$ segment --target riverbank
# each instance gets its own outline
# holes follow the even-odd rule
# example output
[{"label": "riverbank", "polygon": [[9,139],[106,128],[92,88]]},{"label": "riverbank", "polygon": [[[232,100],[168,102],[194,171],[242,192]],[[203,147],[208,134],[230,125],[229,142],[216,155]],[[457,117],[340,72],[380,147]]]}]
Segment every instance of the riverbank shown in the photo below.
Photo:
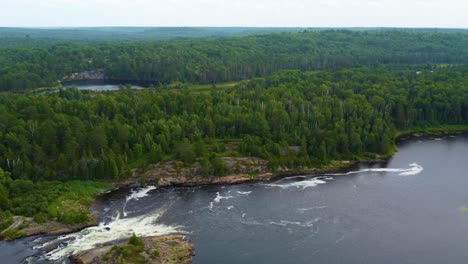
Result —
[{"label": "riverbank", "polygon": [[98,223],[97,218],[93,217],[88,221],[84,223],[76,224],[67,224],[51,220],[41,223],[36,222],[33,218],[29,217],[17,216],[13,216],[13,222],[10,227],[0,232],[0,239],[8,240],[12,240],[20,238],[33,236],[44,235],[48,236],[61,235],[77,232],[85,228],[97,225]]},{"label": "riverbank", "polygon": [[376,155],[375,158],[369,159],[346,160],[340,161],[332,161],[327,164],[317,168],[310,168],[306,167],[293,169],[285,168],[280,168],[275,172],[271,171],[266,160],[254,157],[245,157],[239,158],[227,157],[223,158],[224,165],[231,171],[237,171],[225,176],[218,176],[204,177],[196,174],[200,167],[197,163],[187,166],[180,162],[174,161],[148,165],[147,168],[134,170],[132,175],[128,180],[114,184],[119,187],[139,187],[151,185],[159,187],[188,187],[204,185],[227,185],[275,181],[286,177],[302,175],[310,175],[312,176],[329,173],[334,173],[346,171],[363,164],[367,164],[386,163],[398,150],[397,146],[400,142],[425,135],[439,135],[459,133],[468,133],[468,125],[448,125],[438,127],[416,128],[399,131],[395,136],[395,145],[391,152],[386,155]]},{"label": "riverbank", "polygon": [[[319,169],[315,168],[316,169],[311,168],[306,171],[302,170],[285,170],[267,175],[253,174],[239,175],[234,178],[233,175],[222,177],[215,181],[214,178],[207,183],[203,184],[236,184],[244,182],[274,181],[280,178],[300,174],[318,174],[329,173],[333,171],[341,171],[354,170],[352,166],[359,166],[365,163],[386,162],[390,156],[381,156],[379,159],[362,161],[350,161],[332,162],[332,164],[323,167]],[[198,182],[194,181],[193,177],[189,177],[185,180],[191,179],[190,183],[186,182],[181,185],[176,184],[166,181],[170,185],[165,185],[170,188],[180,186],[187,186],[185,184],[201,184]],[[261,167],[265,164],[260,160],[256,159],[254,163]],[[438,136],[443,134],[436,133],[435,136],[428,138],[443,138],[448,136]],[[100,249],[107,246],[107,243],[96,248],[97,252],[101,252]],[[254,186],[249,187],[247,186],[242,186],[241,188],[257,188]],[[141,182],[137,182],[134,186],[141,186]],[[96,263],[107,263],[100,260]],[[104,256],[108,253],[102,253],[101,257]],[[173,171],[177,172],[178,171],[175,167]],[[159,186],[162,186],[163,182],[162,180]],[[423,135],[414,135],[418,137]],[[135,206],[140,206],[139,204],[135,204]],[[116,242],[118,243],[121,243],[121,240]],[[229,182],[225,181],[230,178]],[[231,187],[235,189],[239,187]],[[125,200],[125,196],[123,196],[124,202]],[[158,264],[162,262],[154,262]],[[138,181],[138,178],[133,180]],[[110,242],[110,244],[115,243],[115,242]],[[91,263],[89,262],[81,262],[84,263]],[[147,201],[140,201],[145,203]],[[230,186],[225,188],[231,188]],[[184,171],[179,171],[180,173]],[[201,249],[203,246],[200,246]]]},{"label": "riverbank", "polygon": [[75,232],[87,227],[96,225],[98,221],[97,212],[90,209],[98,195],[103,193],[113,188],[113,185],[103,182],[81,181],[59,182],[33,182],[17,180],[11,180],[8,175],[7,180],[8,184],[14,186],[19,189],[28,191],[12,192],[13,196],[6,202],[9,206],[9,211],[0,215],[0,221],[2,224],[0,230],[0,240],[11,240],[24,237],[39,235],[57,235]]},{"label": "riverbank", "polygon": [[[116,184],[119,187],[142,187],[150,185],[158,187],[190,187],[208,185],[230,185],[251,183],[276,181],[286,177],[301,175],[316,175],[341,172],[351,169],[361,164],[366,164],[385,163],[392,156],[378,156],[374,159],[370,160],[357,160],[333,161],[319,168],[310,168],[306,167],[293,169],[281,168],[276,172],[270,170],[260,169],[257,166],[249,169],[257,172],[251,172],[235,173],[224,176],[216,176],[206,177],[189,173],[197,170],[197,165],[180,167],[181,163],[168,162],[161,164],[155,164],[149,165],[145,170],[136,170],[133,174],[127,181]],[[261,159],[250,157],[243,157],[242,160],[254,160],[258,162]],[[266,163],[265,159],[260,162]],[[266,166],[260,166],[266,168]]]},{"label": "riverbank", "polygon": [[[312,177],[289,179],[273,184],[247,184],[239,186],[211,186],[203,188],[172,188],[155,190],[139,200],[127,203],[127,199],[132,194],[142,193],[146,190],[125,188],[102,197],[100,201],[104,219],[109,219],[126,204],[129,219],[151,219],[151,212],[164,212],[161,221],[156,222],[180,227],[188,232],[187,236],[196,246],[196,254],[193,258],[194,263],[220,262],[224,259],[229,259],[234,263],[246,261],[239,252],[250,253],[252,262],[271,263],[279,259],[283,261],[293,258],[299,263],[305,263],[310,254],[310,244],[316,248],[335,244],[337,240],[348,248],[353,246],[353,239],[346,239],[354,234],[349,221],[332,222],[327,219],[354,219],[352,228],[360,228],[359,239],[368,239],[367,226],[377,224],[380,229],[397,224],[402,235],[394,238],[406,246],[413,245],[404,238],[408,231],[407,223],[423,222],[425,226],[433,226],[448,220],[454,233],[439,232],[438,237],[443,236],[449,242],[455,233],[458,240],[463,245],[463,235],[456,231],[462,222],[466,222],[466,213],[461,212],[459,207],[467,204],[463,199],[463,187],[466,180],[463,176],[464,166],[463,161],[468,135],[452,135],[420,137],[399,145],[399,152],[389,161],[388,166],[373,166],[370,171],[327,179],[323,178],[324,183],[314,186]],[[44,244],[48,238],[38,239],[39,243],[31,243],[38,238],[32,238],[3,244],[4,253],[11,248],[26,252],[25,248]],[[271,252],[261,252],[251,249],[266,242],[265,237],[269,238],[268,248],[275,248],[274,252],[281,252],[285,245],[290,245],[289,250],[271,256]],[[419,163],[425,169],[419,174],[399,175],[409,170],[407,163]],[[430,208],[419,206],[428,193],[436,193],[431,198]],[[93,243],[95,235],[89,236],[85,232],[74,237],[87,239],[83,243]],[[370,238],[367,244],[360,246],[361,255],[376,242]],[[431,216],[440,208],[438,215],[446,218],[419,217],[423,211]],[[424,229],[419,229],[418,224],[414,224],[415,236],[424,236]],[[378,252],[375,259],[388,249],[377,245],[373,250]],[[320,256],[327,261],[334,252],[322,251]],[[452,189],[456,188],[455,201],[452,196],[441,202]],[[115,223],[109,231],[117,227],[135,226]],[[379,233],[372,231],[372,237],[379,240]],[[301,245],[300,254],[292,250]],[[444,176],[444,184],[440,184],[440,175]],[[409,217],[408,221],[399,221],[402,217]],[[47,253],[39,253],[33,261]],[[313,234],[304,240],[304,233]],[[98,248],[108,243],[99,243]],[[416,210],[418,214],[407,214]],[[458,247],[459,254],[465,252]],[[402,248],[396,247],[395,253]],[[419,250],[425,250],[422,245]]]},{"label": "riverbank", "polygon": [[[305,168],[291,169],[281,168],[277,172],[273,172],[268,169],[267,161],[257,158],[229,158],[224,161],[230,163],[232,167],[236,167],[241,172],[219,177],[205,177],[193,175],[197,168],[184,168],[183,164],[173,161],[168,164],[151,165],[145,169],[135,170],[132,176],[126,182],[114,182],[108,186],[107,190],[113,187],[138,187],[152,185],[159,187],[184,187],[206,185],[226,185],[250,183],[275,181],[285,177],[300,175],[315,175],[346,171],[350,170],[357,166],[364,164],[386,163],[393,155],[382,155],[370,160],[337,161],[333,161],[319,168]],[[28,218],[17,216],[13,217],[13,222],[10,227],[4,230],[2,238],[10,240],[28,236],[43,235],[59,235],[76,232],[90,226],[97,225],[97,215],[95,215],[90,220],[84,223],[72,225],[65,224],[54,221],[47,221],[43,223],[38,223],[32,218]],[[402,131],[397,134],[395,138],[395,142],[399,142],[426,135],[444,135],[458,133],[468,132],[468,126],[446,126]]]},{"label": "riverbank", "polygon": [[[114,182],[111,184],[107,184],[105,189],[101,188],[99,193],[103,193],[109,190],[113,187],[141,187],[151,185],[159,187],[185,187],[205,185],[228,185],[274,181],[285,177],[299,175],[314,175],[345,171],[364,163],[381,163],[386,161],[389,157],[382,156],[377,159],[372,160],[348,161],[334,161],[320,168],[303,168],[293,169],[281,168],[278,172],[274,173],[268,170],[267,161],[257,158],[233,158],[225,159],[225,162],[235,167],[242,172],[219,177],[210,177],[194,176],[190,174],[197,170],[197,166],[181,168],[182,163],[178,162],[169,162],[162,165],[150,165],[148,169],[136,171],[126,182]],[[63,198],[56,202],[61,208],[79,208],[81,213],[86,211],[89,216],[86,221],[75,224],[67,224],[54,220],[48,220],[40,222],[31,217],[13,216],[11,224],[7,228],[0,232],[0,239],[8,240],[12,240],[20,238],[41,235],[62,235],[77,232],[88,227],[96,226],[99,212],[90,209],[95,205],[89,198],[91,194],[93,196],[99,195],[95,189],[93,192],[85,197],[80,197],[81,204],[73,203]],[[80,195],[73,195],[75,199]]]},{"label": "riverbank", "polygon": [[408,140],[412,138],[427,135],[439,135],[459,133],[468,133],[468,125],[448,125],[444,126],[436,127],[418,128],[415,128],[398,131],[395,137],[396,144],[404,140]]}]

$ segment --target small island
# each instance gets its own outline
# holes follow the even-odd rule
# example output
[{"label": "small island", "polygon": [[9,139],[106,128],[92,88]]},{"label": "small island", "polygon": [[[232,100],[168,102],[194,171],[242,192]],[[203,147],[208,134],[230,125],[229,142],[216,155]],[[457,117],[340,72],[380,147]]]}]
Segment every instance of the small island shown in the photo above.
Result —
[{"label": "small island", "polygon": [[133,234],[128,241],[90,250],[76,254],[70,257],[71,262],[75,264],[89,264],[96,263],[107,264],[122,263],[135,264],[139,263],[158,264],[190,264],[194,253],[194,248],[193,244],[187,241],[183,236],[177,235],[150,237],[145,237],[141,238]]}]

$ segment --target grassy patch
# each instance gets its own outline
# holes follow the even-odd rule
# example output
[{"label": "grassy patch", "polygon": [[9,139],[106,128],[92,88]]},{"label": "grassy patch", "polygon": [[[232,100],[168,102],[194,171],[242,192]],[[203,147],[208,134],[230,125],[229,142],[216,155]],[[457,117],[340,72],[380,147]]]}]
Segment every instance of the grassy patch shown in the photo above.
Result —
[{"label": "grassy patch", "polygon": [[[128,243],[124,245],[120,246],[114,246],[104,257],[104,261],[114,260],[118,263],[131,263],[140,264],[147,263],[146,258],[142,254],[145,250],[143,242],[141,238],[133,234]],[[154,252],[150,255],[153,256]]]},{"label": "grassy patch", "polygon": [[208,84],[190,85],[188,88],[191,90],[196,90],[201,91],[215,89],[223,89],[234,88],[240,83],[238,82],[225,82],[227,83]]},{"label": "grassy patch", "polygon": [[18,228],[12,228],[10,229],[9,229],[0,234],[0,239],[8,240],[12,240],[25,236],[26,234]]},{"label": "grassy patch", "polygon": [[9,195],[11,203],[9,211],[15,215],[20,215],[30,217],[34,217],[39,223],[43,223],[49,220],[55,220],[67,224],[80,224],[90,222],[90,217],[89,206],[94,200],[97,195],[112,187],[110,184],[101,182],[82,181],[60,182],[36,182],[17,180],[9,183]]},{"label": "grassy patch", "polygon": [[12,215],[6,212],[1,212],[0,210],[0,233],[7,228],[12,225],[14,221]]}]

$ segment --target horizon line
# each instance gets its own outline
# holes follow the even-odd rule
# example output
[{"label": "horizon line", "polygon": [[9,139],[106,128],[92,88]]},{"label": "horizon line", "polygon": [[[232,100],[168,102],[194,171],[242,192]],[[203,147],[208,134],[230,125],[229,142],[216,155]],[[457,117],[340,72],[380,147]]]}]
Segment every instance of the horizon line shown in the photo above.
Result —
[{"label": "horizon line", "polygon": [[174,26],[143,26],[145,25],[137,26],[123,26],[119,25],[119,26],[114,25],[110,26],[103,25],[97,26],[1,26],[0,24],[0,28],[25,29],[56,29],[91,28],[273,28],[290,28],[292,29],[296,28],[301,29],[331,29],[335,28],[342,29],[354,29],[358,28],[369,29],[460,29],[464,30],[468,29],[468,27],[439,27],[435,26],[421,27],[415,27],[407,26],[409,27],[397,26]]}]

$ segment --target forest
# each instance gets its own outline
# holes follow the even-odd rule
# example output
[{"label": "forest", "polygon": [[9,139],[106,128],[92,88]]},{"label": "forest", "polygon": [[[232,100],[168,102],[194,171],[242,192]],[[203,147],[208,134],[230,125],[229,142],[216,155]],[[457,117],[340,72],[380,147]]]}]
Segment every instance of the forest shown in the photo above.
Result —
[{"label": "forest", "polygon": [[29,196],[18,190],[32,188],[32,183],[102,180],[122,180],[129,176],[131,169],[166,160],[180,160],[186,164],[200,163],[203,176],[222,175],[229,173],[219,160],[225,156],[255,156],[268,160],[271,170],[275,171],[279,166],[293,168],[304,166],[320,166],[334,160],[348,160],[374,157],[379,154],[391,154],[395,149],[395,134],[408,128],[450,125],[468,125],[468,68],[464,66],[434,66],[420,65],[419,71],[390,69],[386,67],[363,67],[333,71],[314,71],[282,70],[270,76],[256,78],[242,82],[230,89],[217,89],[215,85],[210,89],[201,91],[187,89],[173,90],[158,87],[142,90],[123,89],[115,92],[101,92],[81,91],[75,88],[44,94],[0,93],[0,166],[6,175],[0,185],[0,197],[3,210],[22,215],[52,217],[53,213],[40,206],[30,206]]},{"label": "forest", "polygon": [[[61,39],[25,38],[0,38],[0,90],[18,91],[42,87],[59,86],[58,81],[65,80],[73,73],[100,70],[105,71],[105,78],[125,82],[143,82],[156,85],[177,82],[208,84],[247,79],[269,75],[279,70],[289,69],[306,70],[335,70],[366,65],[371,66],[382,65],[437,64],[441,63],[454,64],[468,63],[468,34],[464,32],[411,31],[407,30],[361,31],[339,30],[309,31],[305,30],[300,32],[279,32],[268,34],[226,37],[188,38],[169,40],[151,41],[147,40],[137,41],[65,41]],[[33,42],[28,47],[27,42]]]},{"label": "forest", "polygon": [[[0,230],[10,226],[13,214],[32,217],[38,222],[53,220],[72,224],[90,221],[87,206],[96,194],[110,186],[104,182],[119,182],[128,178],[134,169],[160,162],[178,160],[187,165],[199,164],[199,174],[208,177],[225,175],[231,172],[222,162],[222,157],[258,157],[266,160],[272,173],[282,168],[321,167],[332,161],[369,159],[393,154],[396,149],[395,137],[403,131],[431,127],[468,126],[468,34],[462,32],[381,31],[305,30],[298,33],[278,33],[230,37],[190,38],[162,41],[137,40],[125,41],[95,41],[76,43],[67,40],[49,41],[42,39],[31,47],[19,44],[14,37],[0,39],[5,45],[0,48]],[[123,87],[119,91],[97,92],[58,88],[55,92],[33,93],[34,88],[60,86],[58,82],[73,73],[103,69],[108,79],[132,82],[144,81],[154,83],[148,89],[136,90]],[[237,81],[233,87],[217,87],[217,82]],[[189,84],[209,84],[207,89],[191,89]],[[183,84],[174,89],[169,83]]]}]

